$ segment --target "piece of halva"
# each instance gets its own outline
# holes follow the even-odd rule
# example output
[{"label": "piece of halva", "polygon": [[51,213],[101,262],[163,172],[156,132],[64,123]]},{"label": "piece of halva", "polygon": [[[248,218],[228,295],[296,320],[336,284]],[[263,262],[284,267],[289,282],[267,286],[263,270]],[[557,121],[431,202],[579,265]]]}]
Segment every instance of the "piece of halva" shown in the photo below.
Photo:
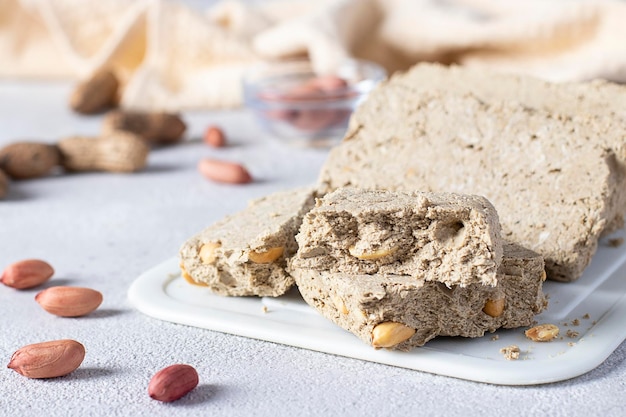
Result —
[{"label": "piece of halva", "polygon": [[305,215],[299,233],[296,237],[299,248],[292,261],[294,267],[349,274],[385,274],[406,275],[429,281],[441,282],[448,286],[478,283],[485,285],[496,285],[496,273],[502,257],[502,246],[498,216],[493,206],[484,197],[449,193],[396,192],[380,190],[365,190],[352,187],[343,187],[317,200],[315,208]]},{"label": "piece of halva", "polygon": [[626,208],[626,170],[618,149],[607,145],[606,137],[613,135],[613,123],[598,123],[599,118],[556,114],[540,109],[533,109],[516,103],[493,100],[487,103],[471,94],[459,94],[443,90],[429,91],[421,87],[411,88],[411,72],[394,76],[375,89],[353,115],[344,140],[332,150],[320,173],[318,188],[326,192],[348,185],[362,188],[412,191],[451,192],[482,195],[492,203],[498,212],[504,239],[535,251],[544,257],[549,279],[571,281],[580,277],[596,251],[599,237],[621,224]]},{"label": "piece of halva", "polygon": [[298,247],[295,238],[303,216],[314,204],[314,193],[311,187],[274,193],[251,202],[247,208],[237,213],[227,216],[186,241],[180,250],[180,263],[183,276],[191,283],[208,286],[213,293],[229,296],[278,296],[283,294],[293,286],[293,279],[285,270],[287,259],[294,255]]},{"label": "piece of halva", "polygon": [[493,287],[475,283],[464,287],[458,286],[448,287],[442,283],[406,275],[372,274],[355,275],[302,268],[290,269],[300,293],[306,302],[331,321],[354,334],[366,343],[378,348],[405,350],[420,346],[438,336],[480,337],[499,328],[516,328],[533,324],[535,316],[547,307],[547,301],[542,288],[546,276],[542,257],[536,253],[513,244],[505,244],[503,259],[498,270],[497,285]]},{"label": "piece of halva", "polygon": [[572,139],[591,140],[600,146],[610,149],[615,158],[613,170],[623,173],[614,177],[619,181],[618,192],[613,196],[617,210],[608,212],[615,216],[607,222],[602,234],[607,234],[623,227],[626,208],[626,143],[626,86],[599,79],[587,82],[553,83],[526,75],[497,72],[487,72],[482,69],[454,65],[448,66],[430,63],[420,63],[403,76],[397,78],[398,85],[409,89],[415,94],[420,94],[426,91],[443,91],[460,95],[471,94],[486,104],[515,103],[527,108],[540,110],[556,116],[560,115],[570,117],[578,123],[586,126],[589,135],[574,133]]}]

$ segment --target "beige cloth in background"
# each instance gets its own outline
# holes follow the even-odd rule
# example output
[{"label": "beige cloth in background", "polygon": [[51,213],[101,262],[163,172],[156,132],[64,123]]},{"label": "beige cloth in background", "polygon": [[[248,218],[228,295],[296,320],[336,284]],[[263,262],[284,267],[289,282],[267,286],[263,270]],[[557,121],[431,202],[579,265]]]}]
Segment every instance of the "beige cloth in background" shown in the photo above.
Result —
[{"label": "beige cloth in background", "polygon": [[0,0],[0,77],[65,78],[82,79],[104,65],[113,67],[121,77],[123,85],[122,105],[131,108],[173,110],[234,107],[241,104],[241,77],[244,71],[262,59],[273,59],[308,54],[319,74],[331,72],[344,61],[357,57],[379,62],[390,72],[405,69],[421,61],[440,61],[529,74],[553,81],[568,81],[600,78],[626,83],[626,1],[613,0],[293,0],[244,1],[223,0],[202,11],[168,0]]}]

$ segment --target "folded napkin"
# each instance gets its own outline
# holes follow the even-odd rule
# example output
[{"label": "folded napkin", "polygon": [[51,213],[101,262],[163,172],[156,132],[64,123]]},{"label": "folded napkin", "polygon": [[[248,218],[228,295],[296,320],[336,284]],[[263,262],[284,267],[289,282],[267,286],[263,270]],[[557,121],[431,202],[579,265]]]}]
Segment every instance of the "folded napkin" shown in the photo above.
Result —
[{"label": "folded napkin", "polygon": [[318,0],[219,1],[203,11],[169,0],[109,0],[97,2],[86,0],[0,0],[0,77],[68,78],[85,79],[101,67],[109,67],[115,70],[122,83],[121,105],[127,108],[174,111],[197,108],[226,108],[241,105],[241,75],[259,60],[308,55],[318,73],[330,73],[345,61],[356,57],[377,61],[391,73],[424,61],[453,63],[528,74],[554,81],[569,81],[602,78],[626,83],[626,2],[615,0]]}]

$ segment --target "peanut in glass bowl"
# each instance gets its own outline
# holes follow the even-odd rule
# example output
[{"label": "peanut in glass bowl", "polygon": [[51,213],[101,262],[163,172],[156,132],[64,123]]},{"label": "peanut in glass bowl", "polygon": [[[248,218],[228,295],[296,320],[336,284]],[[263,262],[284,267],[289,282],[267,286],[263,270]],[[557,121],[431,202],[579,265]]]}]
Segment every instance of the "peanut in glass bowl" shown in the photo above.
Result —
[{"label": "peanut in glass bowl", "polygon": [[346,131],[350,116],[354,110],[377,84],[386,77],[385,69],[374,63],[361,60],[353,60],[343,65],[333,75],[316,75],[307,60],[296,60],[262,64],[256,67],[244,76],[244,98],[247,108],[251,109],[259,122],[270,135],[293,144],[313,146],[328,146],[340,140]]}]

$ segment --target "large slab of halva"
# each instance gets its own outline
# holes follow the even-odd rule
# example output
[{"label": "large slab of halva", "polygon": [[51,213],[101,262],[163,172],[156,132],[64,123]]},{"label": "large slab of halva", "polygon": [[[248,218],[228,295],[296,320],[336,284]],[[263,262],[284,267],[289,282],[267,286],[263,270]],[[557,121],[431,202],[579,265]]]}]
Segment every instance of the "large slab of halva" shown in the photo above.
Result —
[{"label": "large slab of halva", "polygon": [[457,66],[445,66],[437,64],[425,63],[416,66],[404,76],[397,79],[398,84],[409,89],[416,94],[426,91],[444,91],[460,95],[471,94],[486,104],[517,103],[528,108],[540,110],[555,115],[567,116],[586,126],[591,133],[591,137],[579,136],[583,140],[592,140],[597,144],[611,150],[615,157],[616,178],[619,182],[618,193],[612,197],[616,200],[614,218],[607,223],[604,233],[609,233],[623,226],[626,207],[626,116],[626,86],[602,80],[586,82],[553,83],[527,76],[504,73],[486,73],[482,69]]},{"label": "large slab of halva", "polygon": [[407,275],[430,281],[437,281],[449,286],[458,285],[464,286],[475,283],[486,285],[496,285],[496,272],[502,256],[502,246],[498,216],[493,206],[484,197],[447,193],[395,192],[380,190],[363,190],[346,186],[317,200],[316,207],[305,215],[297,239],[299,250],[291,261],[294,267],[350,274],[384,274]]},{"label": "large slab of halva", "polygon": [[381,274],[357,275],[330,272],[304,268],[290,270],[305,301],[327,318],[374,347],[404,350],[423,345],[434,337],[445,336],[480,337],[499,328],[515,328],[533,324],[535,315],[541,312],[548,304],[541,288],[545,275],[543,259],[540,255],[516,245],[505,244],[503,259],[498,271],[496,287],[474,284],[465,287],[455,286],[450,288],[441,283],[404,275],[385,275]]},{"label": "large slab of halva", "polygon": [[444,90],[430,91],[422,86],[413,88],[412,72],[395,76],[375,90],[354,114],[343,142],[332,150],[319,178],[319,188],[327,192],[347,185],[363,188],[398,190],[442,191],[482,195],[491,201],[499,214],[504,239],[536,251],[544,257],[549,278],[562,281],[576,280],[581,274],[596,250],[599,236],[621,224],[626,207],[624,203],[626,176],[619,148],[610,146],[607,137],[612,137],[614,124],[598,123],[598,117],[569,116],[493,99],[488,103],[471,94],[461,94]]},{"label": "large slab of halva", "polygon": [[295,238],[303,216],[314,204],[314,194],[311,187],[275,193],[251,202],[246,209],[224,218],[186,241],[180,250],[181,269],[184,277],[192,283],[207,286],[215,293],[230,296],[280,296],[293,286],[294,280],[285,270],[287,259],[294,255],[297,249]]}]

